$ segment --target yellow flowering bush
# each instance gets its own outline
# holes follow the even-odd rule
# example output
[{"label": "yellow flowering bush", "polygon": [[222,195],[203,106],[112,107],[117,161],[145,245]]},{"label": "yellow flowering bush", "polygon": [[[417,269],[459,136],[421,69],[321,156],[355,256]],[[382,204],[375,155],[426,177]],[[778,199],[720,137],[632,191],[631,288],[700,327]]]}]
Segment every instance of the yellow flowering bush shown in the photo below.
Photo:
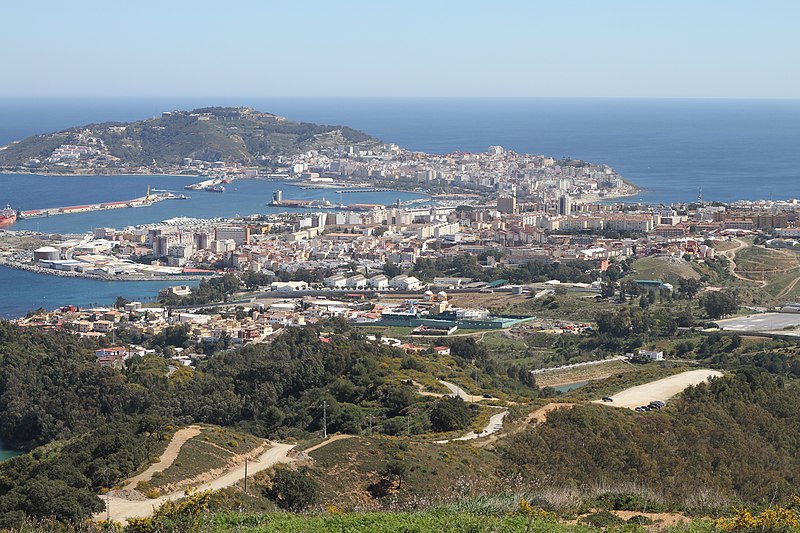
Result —
[{"label": "yellow flowering bush", "polygon": [[553,521],[557,519],[557,515],[555,513],[547,511],[541,508],[533,506],[530,502],[524,499],[520,499],[519,503],[519,507],[515,514],[526,516],[532,519]]},{"label": "yellow flowering bush", "polygon": [[729,518],[721,518],[716,521],[716,526],[718,530],[734,532],[755,531],[773,532],[795,530],[800,526],[800,518],[797,511],[790,507],[777,506],[768,508],[755,516],[748,508],[734,508],[733,516]]}]

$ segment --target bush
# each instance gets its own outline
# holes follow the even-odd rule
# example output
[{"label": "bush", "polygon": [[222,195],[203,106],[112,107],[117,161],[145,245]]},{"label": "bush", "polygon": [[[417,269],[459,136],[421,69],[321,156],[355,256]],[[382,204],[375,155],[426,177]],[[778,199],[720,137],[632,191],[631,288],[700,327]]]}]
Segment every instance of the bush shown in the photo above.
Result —
[{"label": "bush", "polygon": [[654,521],[643,515],[634,515],[627,520],[627,523],[639,525],[643,526],[652,525]]},{"label": "bush", "polygon": [[299,511],[304,510],[320,502],[320,489],[316,481],[309,476],[306,469],[294,470],[287,467],[280,467],[276,471],[272,481],[272,487],[265,491],[265,496],[273,500],[282,509],[293,511]]},{"label": "bush", "polygon": [[602,528],[611,526],[624,524],[626,522],[616,515],[608,511],[599,511],[580,518],[580,522],[594,527],[598,527]]},{"label": "bush", "polygon": [[443,432],[466,429],[471,424],[472,418],[472,413],[469,405],[460,398],[442,398],[436,402],[429,415],[432,428],[435,432]]},{"label": "bush", "polygon": [[610,493],[602,494],[593,499],[588,503],[593,507],[597,507],[606,509],[645,512],[662,512],[665,510],[664,506],[637,494],[625,493]]}]

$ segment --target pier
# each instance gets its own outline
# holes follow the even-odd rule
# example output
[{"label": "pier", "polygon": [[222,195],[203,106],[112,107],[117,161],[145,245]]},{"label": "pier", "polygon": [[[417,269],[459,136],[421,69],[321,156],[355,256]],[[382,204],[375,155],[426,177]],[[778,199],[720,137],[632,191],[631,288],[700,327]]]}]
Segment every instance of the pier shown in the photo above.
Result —
[{"label": "pier", "polygon": [[171,193],[150,194],[148,189],[148,194],[144,197],[128,200],[71,206],[57,207],[20,211],[18,215],[20,219],[27,219],[98,211],[115,209],[147,207],[157,202],[172,199],[182,199],[181,197]]}]

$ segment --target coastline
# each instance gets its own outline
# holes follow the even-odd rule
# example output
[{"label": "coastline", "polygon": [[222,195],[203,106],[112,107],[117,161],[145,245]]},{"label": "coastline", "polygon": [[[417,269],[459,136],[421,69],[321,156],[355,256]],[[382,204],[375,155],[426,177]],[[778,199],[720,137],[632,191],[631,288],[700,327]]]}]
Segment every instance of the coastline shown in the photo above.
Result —
[{"label": "coastline", "polygon": [[215,277],[210,275],[192,275],[170,276],[108,276],[93,274],[82,273],[71,271],[61,271],[10,261],[6,258],[0,257],[0,267],[4,267],[39,274],[43,274],[58,277],[87,279],[99,281],[135,282],[152,281],[198,281]]},{"label": "coastline", "polygon": [[200,174],[181,174],[157,172],[125,172],[121,173],[107,172],[76,172],[70,173],[45,171],[40,169],[33,171],[29,169],[23,170],[16,170],[0,169],[0,174],[5,175],[11,174],[48,176],[61,177],[110,176],[153,176],[176,177],[201,177]]}]

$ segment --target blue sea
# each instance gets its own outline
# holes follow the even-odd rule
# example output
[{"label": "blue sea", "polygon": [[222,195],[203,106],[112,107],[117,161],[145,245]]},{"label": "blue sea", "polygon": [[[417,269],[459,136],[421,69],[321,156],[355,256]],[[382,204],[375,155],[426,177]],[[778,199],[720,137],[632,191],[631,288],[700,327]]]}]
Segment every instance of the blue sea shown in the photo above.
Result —
[{"label": "blue sea", "polygon": [[[660,204],[695,200],[701,188],[704,200],[734,201],[739,199],[800,198],[800,100],[506,99],[415,99],[165,98],[139,99],[0,100],[0,146],[27,136],[89,123],[136,120],[159,115],[163,111],[217,105],[248,106],[296,120],[351,126],[409,149],[437,153],[459,150],[477,152],[496,144],[517,151],[580,159],[609,164],[644,191],[633,199]],[[15,227],[42,231],[79,232],[102,226],[121,226],[159,221],[175,216],[232,216],[275,211],[265,206],[275,188],[283,188],[285,198],[319,198],[332,192],[303,190],[270,182],[235,181],[224,194],[189,191],[190,200],[161,202],[150,207],[52,217],[19,222]],[[127,199],[143,195],[148,187],[179,191],[194,178],[162,176],[102,177],[67,177],[24,175],[0,175],[0,204],[9,203],[19,210]],[[0,269],[0,317],[18,316],[33,308],[68,304],[110,304],[118,295],[139,299],[152,297],[162,284],[73,280]],[[406,193],[346,194],[345,203],[394,201],[414,197]]]},{"label": "blue sea", "polygon": [[162,111],[216,105],[248,106],[302,121],[348,125],[409,149],[438,153],[459,150],[477,152],[496,144],[518,151],[574,158],[612,165],[626,178],[645,189],[639,199],[652,203],[691,202],[703,188],[703,198],[727,201],[742,199],[800,197],[800,100],[594,99],[518,98],[494,99],[405,99],[165,98],[161,99],[0,100],[0,145],[29,135],[92,122],[135,120],[159,115]]}]

